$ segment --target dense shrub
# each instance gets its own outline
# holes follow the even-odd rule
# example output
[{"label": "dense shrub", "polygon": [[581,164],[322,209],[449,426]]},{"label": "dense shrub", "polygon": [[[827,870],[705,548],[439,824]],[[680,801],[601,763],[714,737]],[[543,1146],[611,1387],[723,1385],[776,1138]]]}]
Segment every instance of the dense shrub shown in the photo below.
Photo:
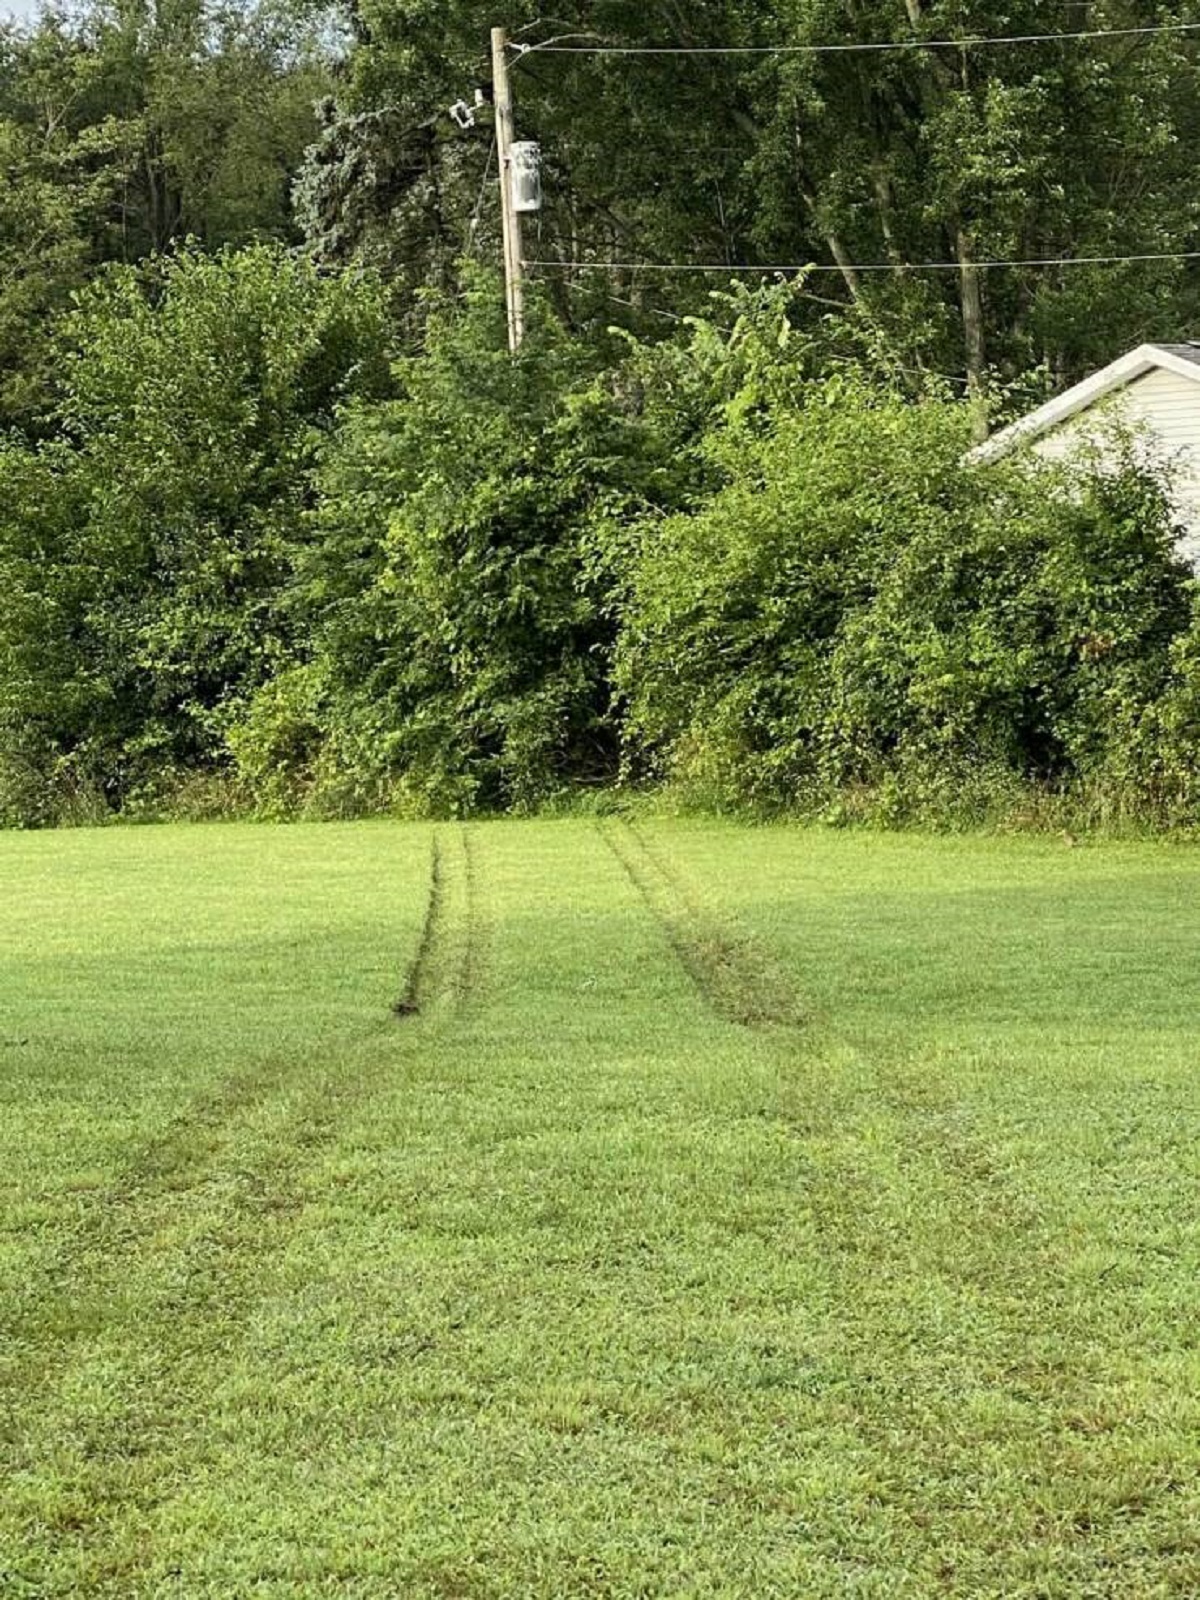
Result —
[{"label": "dense shrub", "polygon": [[591,560],[595,527],[664,500],[678,504],[681,468],[640,407],[599,374],[595,357],[533,308],[534,330],[519,360],[508,356],[501,301],[489,279],[473,286],[463,302],[430,302],[423,349],[395,368],[396,398],[384,405],[350,405],[320,473],[321,501],[296,597],[311,640],[300,674],[264,688],[230,736],[240,770],[261,804],[274,811],[299,806],[320,812],[386,804],[419,811],[534,806],[572,782],[608,779],[615,772],[617,737],[609,706],[608,665],[614,622],[606,607],[604,576]]},{"label": "dense shrub", "polygon": [[85,293],[62,334],[55,442],[38,446],[12,438],[0,451],[0,747],[6,767],[24,772],[22,814],[40,821],[79,786],[117,806],[148,802],[171,789],[180,774],[221,761],[225,727],[243,700],[292,657],[293,624],[283,600],[305,530],[315,452],[339,402],[356,393],[380,394],[388,381],[381,299],[369,283],[321,279],[313,269],[279,249],[263,247],[213,258],[187,253],[114,274]]},{"label": "dense shrub", "polygon": [[1016,461],[968,467],[966,409],[923,384],[913,393],[793,332],[786,287],[719,297],[717,315],[660,344],[582,345],[534,303],[527,346],[511,359],[495,283],[473,278],[462,296],[425,302],[423,348],[388,368],[379,294],[369,283],[324,279],[285,253],[255,249],[211,261],[187,254],[91,290],[66,329],[56,439],[0,445],[0,825],[156,811],[208,816],[239,804],[271,817],[531,807],[587,787],[662,780],[703,804],[940,823],[1004,814],[1041,817],[1060,800],[1099,820],[1200,821],[1200,632],[1161,477],[1115,437],[1107,470]]},{"label": "dense shrub", "polygon": [[700,511],[644,523],[630,566],[615,676],[627,705],[626,733],[631,759],[651,773],[686,782],[711,802],[843,809],[850,798],[893,817],[979,809],[1029,783],[1060,788],[1111,773],[1122,728],[1166,690],[1189,614],[1188,573],[1173,554],[1174,532],[1163,488],[1131,451],[1118,470],[1058,469],[1032,462],[978,468],[962,464],[967,437],[963,407],[935,400],[916,404],[853,376],[810,383],[801,401],[755,427],[729,427],[715,444],[729,481]]}]

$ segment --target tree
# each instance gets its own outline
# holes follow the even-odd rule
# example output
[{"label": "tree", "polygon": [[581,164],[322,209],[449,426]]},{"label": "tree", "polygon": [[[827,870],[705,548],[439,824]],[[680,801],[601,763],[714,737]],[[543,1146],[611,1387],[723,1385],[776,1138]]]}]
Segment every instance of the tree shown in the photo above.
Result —
[{"label": "tree", "polygon": [[328,280],[276,247],[259,246],[209,259],[195,251],[112,272],[87,291],[60,333],[55,357],[66,373],[55,420],[59,437],[37,446],[10,440],[0,453],[0,578],[7,600],[0,612],[0,753],[16,750],[50,782],[58,774],[103,792],[114,805],[168,787],[178,773],[221,761],[226,725],[249,695],[291,657],[294,625],[285,598],[304,539],[315,457],[339,404],[356,394],[381,395],[388,382],[383,312],[379,290],[366,280]]},{"label": "tree", "polygon": [[[764,55],[523,55],[513,63],[521,131],[543,143],[548,204],[536,232],[536,256],[551,263],[546,284],[566,321],[597,330],[613,319],[664,332],[659,315],[701,307],[706,279],[605,263],[819,263],[823,275],[809,284],[808,321],[816,326],[831,299],[903,350],[907,365],[960,379],[973,395],[1044,365],[1050,382],[1064,383],[1142,336],[1185,337],[1195,329],[1198,272],[1182,262],[993,269],[985,261],[1175,252],[1192,247],[1200,186],[1194,162],[1198,60],[1194,39],[1172,34],[955,50],[930,48],[928,41],[1154,25],[1164,13],[1144,0],[1096,0],[1048,10],[1042,0],[1015,0],[1001,11],[973,0],[731,0],[689,9],[667,1],[594,0],[550,24],[528,3],[512,12],[512,32],[523,42],[562,32],[579,42],[763,49]],[[445,110],[486,74],[487,19],[475,5],[359,0],[348,71],[302,180],[309,240],[332,261],[361,257],[384,265],[402,286],[449,280],[462,249],[499,254],[487,169],[490,129],[457,132]],[[893,52],[811,53],[822,44],[897,44]]]},{"label": "tree", "polygon": [[211,250],[264,237],[291,238],[290,179],[317,127],[314,103],[329,84],[329,66],[318,30],[294,14],[262,6],[249,10],[197,0],[123,0],[85,10],[46,10],[30,30],[0,29],[0,416],[31,424],[50,399],[49,330],[54,317],[106,261],[134,262],[189,237]]},{"label": "tree", "polygon": [[[577,777],[611,771],[616,744],[607,718],[604,643],[610,627],[586,574],[587,530],[602,505],[632,493],[637,479],[619,417],[595,388],[595,356],[559,330],[536,302],[531,308],[534,332],[521,359],[510,359],[497,284],[489,277],[472,284],[465,303],[433,299],[422,349],[397,364],[397,396],[384,406],[351,406],[323,461],[314,539],[303,565],[298,600],[311,642],[308,684],[320,686],[319,741],[347,780],[378,798],[399,789],[419,809],[531,804]],[[255,760],[255,739],[278,735],[279,697],[269,692],[235,741],[245,765]],[[271,745],[265,775],[280,753]]]},{"label": "tree", "polygon": [[[546,286],[562,318],[577,328],[600,329],[631,311],[634,324],[667,300],[675,311],[703,305],[703,284],[683,273],[651,290],[621,268],[600,275],[579,269],[612,259],[737,259],[748,247],[753,204],[742,170],[753,146],[739,77],[712,63],[667,59],[617,68],[594,58],[529,54],[513,62],[520,134],[541,141],[546,162],[546,209],[536,228],[536,253],[556,263]],[[457,261],[467,252],[498,258],[499,228],[489,112],[469,134],[454,127],[446,108],[488,82],[488,17],[470,0],[434,5],[428,0],[359,0],[353,11],[355,43],[339,93],[301,179],[302,215],[310,242],[325,260],[370,260],[410,289],[423,281],[451,283]],[[769,0],[729,0],[687,9],[670,0],[599,0],[558,24],[541,23],[542,8],[521,0],[506,20],[516,42],[586,28],[586,38],[680,38],[697,43],[753,42],[770,34]]]},{"label": "tree", "polygon": [[[981,259],[1032,260],[1187,249],[1199,191],[1188,148],[1196,116],[1197,56],[1189,39],[1168,35],[954,51],[920,47],[888,53],[785,57],[762,72],[758,101],[764,133],[756,164],[765,188],[757,238],[766,253],[788,249],[800,215],[819,230],[834,261],[888,263],[883,281],[842,269],[846,293],[865,313],[913,330],[913,358],[964,374],[977,394],[993,364],[1010,376],[1043,361],[1062,382],[1149,333],[1181,335],[1196,310],[1196,278],[1180,262],[1082,269],[981,269]],[[1002,13],[969,0],[905,0],[904,15],[892,4],[794,0],[779,7],[787,42],[804,46],[837,37],[870,41],[1032,34],[1154,24],[1160,11],[1139,3],[1090,5],[1048,15],[1041,3],[1010,4]],[[956,264],[954,275],[922,275],[914,265],[932,259]],[[958,335],[945,317],[953,306]]]}]

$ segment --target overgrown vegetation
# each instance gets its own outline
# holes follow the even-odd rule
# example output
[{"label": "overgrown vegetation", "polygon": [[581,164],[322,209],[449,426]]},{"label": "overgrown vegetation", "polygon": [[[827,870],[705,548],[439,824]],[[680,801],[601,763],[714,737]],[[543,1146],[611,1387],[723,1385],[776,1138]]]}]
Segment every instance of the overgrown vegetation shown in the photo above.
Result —
[{"label": "overgrown vegetation", "polygon": [[[613,249],[635,224],[661,255],[891,257],[890,281],[812,277],[702,296],[694,281],[550,274],[533,296],[526,348],[511,360],[493,270],[472,259],[491,251],[480,129],[466,135],[437,108],[467,73],[478,22],[461,6],[356,11],[347,35],[333,13],[283,7],[234,14],[179,1],[165,8],[46,17],[0,49],[0,152],[12,181],[0,206],[0,414],[0,823],[27,826],[84,817],[242,811],[278,816],[530,809],[602,788],[667,784],[690,804],[939,824],[1036,815],[1151,824],[1200,822],[1194,755],[1200,719],[1191,575],[1177,560],[1166,481],[1132,439],[1116,443],[1106,465],[963,464],[984,408],[1015,406],[1136,334],[1189,332],[1193,289],[1185,268],[1152,266],[1118,310],[1092,278],[1013,273],[980,283],[975,254],[1099,250],[1109,144],[1064,166],[1056,130],[1069,103],[1077,135],[1113,103],[1153,132],[1153,171],[1129,220],[1192,216],[1194,169],[1172,155],[1189,126],[1193,57],[1178,36],[973,54],[956,84],[936,51],[840,57],[634,59],[621,70],[642,143],[606,161],[616,111],[603,57],[523,59],[522,115],[547,141],[551,201],[538,250],[590,268],[589,227]],[[707,8],[697,45],[894,35],[897,20],[873,5],[854,18],[763,2]],[[646,153],[671,148],[676,122],[703,86],[714,113],[645,205]],[[649,37],[670,18],[614,0],[587,20],[604,35]],[[973,18],[912,0],[908,31],[941,36]],[[961,268],[943,294],[906,265],[950,253]],[[709,227],[707,183],[727,197],[723,245]],[[845,149],[826,149],[827,122],[857,130]],[[747,144],[732,179],[726,144],[738,128]],[[1093,314],[1084,337],[1077,299],[1089,281]],[[570,89],[571,136],[553,109]]]},{"label": "overgrown vegetation", "polygon": [[87,294],[65,326],[58,438],[4,448],[3,801],[9,822],[51,820],[80,806],[160,810],[215,774],[221,801],[278,815],[532,807],[581,784],[669,779],[702,803],[903,819],[973,819],[1042,791],[1102,795],[1132,816],[1191,816],[1190,575],[1177,559],[1166,490],[1131,447],[1123,468],[965,465],[969,414],[934,385],[916,399],[792,327],[789,288],[719,297],[717,316],[671,344],[620,343],[604,358],[541,310],[520,360],[508,357],[493,281],[474,278],[464,299],[428,301],[422,350],[386,365],[383,296],[370,279],[324,278],[274,249],[211,258],[190,254],[115,273]]},{"label": "overgrown vegetation", "polygon": [[1037,463],[980,469],[962,464],[967,440],[961,408],[935,400],[915,406],[855,374],[816,381],[784,412],[718,431],[713,444],[727,481],[699,510],[642,525],[617,644],[617,684],[627,698],[626,746],[723,805],[796,806],[843,816],[859,809],[888,818],[970,816],[1011,800],[1024,784],[1062,789],[1109,780],[1135,720],[1165,692],[1172,644],[1189,627],[1189,571],[1175,558],[1170,511],[1159,482],[1131,456],[1122,471],[1056,470]]},{"label": "overgrown vegetation", "polygon": [[265,247],[213,259],[192,253],[114,272],[82,297],[62,333],[63,380],[53,440],[0,444],[0,568],[4,577],[0,624],[0,813],[19,821],[51,813],[67,796],[119,808],[151,801],[179,776],[210,768],[223,759],[225,725],[250,694],[292,657],[295,629],[287,610],[288,579],[303,539],[310,470],[339,400],[356,391],[379,392],[386,382],[379,297],[369,286],[320,277],[308,266]]}]

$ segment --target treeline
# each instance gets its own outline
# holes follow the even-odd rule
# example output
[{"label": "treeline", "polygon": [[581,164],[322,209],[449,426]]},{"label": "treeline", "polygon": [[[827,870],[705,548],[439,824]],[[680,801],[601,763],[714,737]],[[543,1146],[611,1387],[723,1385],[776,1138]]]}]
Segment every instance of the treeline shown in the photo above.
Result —
[{"label": "treeline", "polygon": [[54,319],[70,309],[71,298],[110,263],[132,264],[188,238],[209,251],[266,237],[300,243],[291,194],[294,178],[319,127],[314,103],[333,88],[334,63],[326,23],[297,4],[243,6],[205,0],[119,0],[44,10],[35,26],[0,23],[0,421],[38,432],[55,397]]},{"label": "treeline", "polygon": [[1193,817],[1200,718],[1190,574],[1173,555],[1174,532],[1162,485],[1132,459],[1117,473],[1033,465],[965,466],[970,412],[932,383],[920,399],[793,325],[793,287],[727,294],[678,338],[599,351],[538,303],[521,357],[509,357],[497,282],[468,274],[455,296],[426,295],[421,350],[386,361],[387,296],[369,276],[326,275],[279,247],[257,246],[211,258],[194,251],[116,272],[82,297],[60,333],[61,395],[48,439],[9,438],[0,459],[0,815],[12,825],[105,815],[246,810],[282,817],[532,808],[613,784],[664,781],[703,804],[935,821],[1026,808],[1045,796],[1168,821]]},{"label": "treeline", "polygon": [[[1151,0],[809,0],[581,0],[547,9],[532,0],[513,0],[500,12],[471,0],[354,0],[354,41],[319,148],[305,167],[305,227],[328,261],[369,260],[399,281],[451,283],[456,260],[468,247],[498,254],[494,205],[474,211],[492,143],[487,118],[469,135],[454,130],[444,111],[485,76],[487,25],[503,21],[519,43],[672,47],[680,55],[525,54],[513,66],[519,132],[544,148],[547,206],[536,231],[536,254],[557,313],[582,332],[614,322],[660,337],[659,313],[704,310],[705,281],[693,274],[605,264],[820,264],[796,313],[815,328],[829,307],[852,307],[865,329],[883,332],[896,367],[936,372],[979,391],[1000,381],[1035,389],[1077,378],[1143,337],[1188,337],[1198,326],[1200,271],[1185,259],[992,269],[979,264],[1194,251],[1200,174],[1193,156],[1200,130],[1200,40],[1186,33],[1152,30],[1197,20],[1191,6]],[[1023,45],[955,50],[921,48],[912,41],[982,38],[1023,35]],[[829,44],[911,44],[896,51],[805,53]],[[1045,35],[1116,33],[1055,43]]]},{"label": "treeline", "polygon": [[[208,251],[269,238],[300,246],[325,269],[370,267],[388,284],[390,321],[405,344],[420,338],[419,289],[455,289],[461,259],[500,260],[491,113],[485,107],[473,129],[458,128],[447,108],[487,87],[489,25],[504,21],[519,45],[670,46],[680,55],[522,54],[512,65],[520,134],[543,145],[546,206],[529,240],[554,314],[578,335],[602,340],[609,325],[660,338],[672,317],[705,309],[708,278],[673,266],[815,263],[792,315],[812,332],[833,309],[917,386],[930,371],[976,391],[1016,386],[1015,402],[1076,378],[1142,338],[1187,338],[1200,321],[1200,265],[1192,260],[1200,201],[1200,38],[1170,27],[1194,21],[1188,6],[1134,0],[924,0],[572,0],[547,20],[535,0],[510,0],[506,10],[457,0],[90,0],[44,12],[33,29],[0,25],[0,416],[30,425],[53,388],[42,350],[48,320],[106,261],[135,262],[189,238]],[[1024,35],[1022,44],[954,51],[921,42]],[[984,267],[981,262],[1160,256],[1065,266]],[[805,53],[824,44],[891,44],[897,51]]]},{"label": "treeline", "polygon": [[[982,259],[1186,251],[1200,198],[1192,151],[1200,47],[1178,32],[961,52],[625,57],[528,54],[516,66],[522,132],[543,140],[549,204],[539,224],[529,339],[517,360],[506,349],[487,113],[464,131],[445,112],[484,72],[488,15],[464,0],[216,8],[206,0],[120,0],[0,33],[0,824],[240,811],[284,817],[529,808],[663,782],[696,804],[902,821],[1071,814],[1170,823],[1200,820],[1194,756],[1200,731],[1191,573],[1178,562],[1165,484],[1130,455],[1120,471],[963,463],[979,420],[1019,406],[1143,337],[1188,337],[1200,280],[1186,260],[984,271]],[[553,26],[584,41],[746,46],[1161,26],[1172,8],[1122,3],[991,8],[962,3],[725,0],[702,7],[595,0]],[[770,288],[606,264],[636,261],[817,262]],[[526,39],[549,32],[523,0],[508,25]]]}]

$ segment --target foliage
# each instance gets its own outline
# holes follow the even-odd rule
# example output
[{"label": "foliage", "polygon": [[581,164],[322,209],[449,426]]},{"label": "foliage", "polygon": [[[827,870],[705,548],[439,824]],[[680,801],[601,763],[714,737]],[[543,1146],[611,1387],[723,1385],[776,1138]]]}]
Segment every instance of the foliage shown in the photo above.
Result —
[{"label": "foliage", "polygon": [[29,30],[0,25],[0,416],[32,427],[53,395],[52,320],[107,261],[136,262],[189,237],[211,251],[265,237],[291,238],[290,178],[316,128],[314,102],[329,84],[329,67],[317,20],[298,5],[228,6],[220,0],[123,0],[120,5],[46,10]]},{"label": "foliage", "polygon": [[[462,297],[427,296],[423,346],[386,367],[384,290],[259,247],[211,261],[195,251],[116,274],[83,297],[66,327],[56,437],[35,446],[12,438],[0,454],[0,565],[9,599],[0,624],[0,807],[10,823],[92,813],[248,805],[269,816],[527,809],[614,780],[666,779],[709,804],[928,821],[1020,810],[1032,793],[1067,792],[1123,814],[1189,819],[1199,805],[1190,759],[1199,733],[1188,573],[1177,561],[1166,487],[1137,440],[1112,437],[1109,463],[964,465],[971,415],[933,383],[914,398],[901,372],[889,384],[851,355],[863,328],[829,322],[819,336],[796,329],[796,286],[724,292],[672,342],[617,341],[607,355],[567,332],[535,297],[526,347],[511,358],[496,282],[476,273]],[[877,333],[876,366],[896,353]]]},{"label": "foliage", "polygon": [[1157,476],[1131,457],[1120,470],[1054,469],[1031,462],[983,469],[963,465],[966,422],[962,407],[934,399],[917,405],[852,375],[812,383],[800,405],[775,415],[765,428],[728,427],[717,445],[729,482],[699,511],[646,522],[633,549],[615,678],[628,703],[627,736],[632,761],[703,784],[709,796],[743,804],[828,806],[856,788],[912,795],[946,773],[987,772],[989,781],[1070,785],[1109,762],[1121,707],[1147,707],[1167,686],[1173,642],[1188,625],[1187,569],[1174,557],[1172,519]]},{"label": "foliage", "polygon": [[[1164,33],[1058,43],[1035,36],[1071,30],[1035,0],[1015,0],[1000,14],[979,0],[723,0],[690,9],[670,0],[598,0],[550,19],[529,0],[517,0],[506,21],[521,48],[563,35],[574,45],[673,45],[684,53],[647,56],[523,53],[512,56],[519,131],[543,144],[547,203],[528,253],[545,262],[546,292],[561,319],[602,344],[611,320],[657,337],[667,317],[703,310],[706,277],[683,270],[691,263],[816,263],[801,306],[810,333],[833,303],[872,337],[882,331],[910,370],[939,372],[980,392],[1038,370],[1057,386],[1146,336],[1181,339],[1195,332],[1198,272],[1187,262],[1200,196],[1195,162],[1198,57],[1189,35]],[[468,0],[357,0],[342,13],[314,0],[262,0],[246,8],[217,0],[86,0],[80,9],[45,11],[33,29],[0,28],[0,408],[29,427],[43,404],[49,375],[43,324],[106,259],[133,261],[192,236],[209,248],[299,232],[323,265],[368,264],[393,285],[396,325],[417,338],[422,287],[454,290],[461,257],[500,258],[491,111],[463,131],[447,108],[489,90],[488,19]],[[1107,0],[1087,25],[1117,30],[1154,24],[1141,0]],[[921,42],[1000,34],[1030,35],[1020,47],[950,51]],[[1058,259],[1129,255],[1163,257],[1057,269]],[[851,42],[900,46],[866,53],[816,52],[814,46]],[[985,271],[986,259],[1051,263]]]},{"label": "foliage", "polygon": [[[956,52],[920,47],[920,40],[1144,26],[1157,20],[1139,0],[1111,0],[1081,16],[1048,16],[1042,0],[1016,0],[1002,10],[975,0],[722,0],[686,8],[670,0],[600,0],[546,16],[522,0],[506,18],[521,47],[564,34],[572,44],[669,45],[694,53],[629,56],[526,53],[512,61],[519,131],[543,145],[547,206],[538,221],[536,250],[561,316],[595,334],[616,319],[643,333],[662,332],[660,316],[702,310],[705,277],[659,268],[668,263],[819,263],[820,275],[808,288],[807,326],[817,328],[829,301],[888,334],[909,365],[982,387],[1044,366],[1060,384],[1145,337],[1184,338],[1195,332],[1198,274],[1184,259],[980,271],[979,260],[1042,261],[1191,250],[1200,190],[1194,161],[1198,59],[1189,37],[1170,33]],[[468,249],[500,256],[489,114],[469,133],[455,129],[446,108],[488,82],[487,20],[469,0],[355,0],[354,45],[301,178],[301,215],[310,243],[330,261],[369,260],[408,285],[451,280],[455,259]],[[813,54],[812,46],[852,42],[909,46],[886,52]],[[942,262],[952,270],[914,271],[923,262]],[[745,47],[762,54],[696,54]]]},{"label": "foliage", "polygon": [[[384,406],[351,406],[323,463],[313,541],[302,574],[298,605],[308,620],[330,745],[326,757],[377,786],[400,780],[406,803],[417,808],[532,803],[572,776],[608,771],[614,735],[607,720],[603,621],[582,560],[588,520],[637,492],[637,470],[624,451],[629,433],[595,384],[592,357],[535,310],[533,335],[521,360],[509,359],[494,282],[477,284],[463,306],[431,305],[425,348],[396,367],[397,397]],[[273,689],[235,738],[244,754],[251,733],[273,723],[279,695]]]},{"label": "foliage", "polygon": [[155,260],[143,270],[121,269],[83,296],[65,331],[63,393],[56,419],[62,438],[38,446],[11,440],[0,454],[0,573],[7,601],[0,615],[0,746],[33,752],[52,785],[65,770],[121,805],[171,782],[173,772],[217,760],[234,707],[288,658],[293,627],[283,598],[304,530],[316,449],[338,403],[354,393],[381,393],[387,380],[380,295],[370,283],[327,279],[280,251],[266,246],[212,259],[193,253]]},{"label": "foliage", "polygon": [[308,635],[302,665],[264,688],[229,735],[241,776],[263,809],[345,812],[391,804],[419,811],[543,804],[566,784],[607,782],[615,774],[619,728],[612,706],[611,654],[620,620],[628,538],[640,514],[693,504],[721,479],[706,447],[707,431],[726,412],[744,417],[797,391],[803,364],[789,341],[791,288],[718,295],[715,320],[694,322],[686,345],[623,343],[613,364],[600,369],[594,351],[563,333],[543,302],[533,302],[531,337],[515,362],[508,353],[498,284],[476,273],[462,298],[427,297],[424,347],[396,367],[397,396],[382,407],[363,402],[348,408],[323,461],[313,535],[296,588],[295,609]]},{"label": "foliage", "polygon": [[[446,112],[452,103],[490,89],[489,20],[471,0],[356,0],[352,12],[355,42],[320,138],[309,153],[300,184],[300,214],[312,245],[333,262],[362,259],[388,269],[406,284],[450,282],[457,260],[470,250],[499,260],[499,224],[490,112],[469,133],[456,129]],[[538,222],[538,255],[567,263],[623,259],[736,259],[750,192],[741,169],[751,149],[739,76],[726,67],[669,58],[618,72],[589,57],[529,55],[513,68],[521,135],[541,140],[547,164],[547,209]],[[714,0],[702,7],[682,8],[672,0],[602,0],[549,17],[531,0],[517,0],[504,19],[514,41],[571,33],[580,40],[673,38],[682,26],[688,43],[722,44],[770,33],[774,7],[766,0]],[[563,317],[598,334],[631,300],[651,309],[661,298],[621,270],[586,275],[569,290],[558,273],[551,273],[548,290]],[[703,287],[683,276],[669,279],[665,297],[676,311],[702,304]],[[633,324],[645,327],[634,305]]]}]

